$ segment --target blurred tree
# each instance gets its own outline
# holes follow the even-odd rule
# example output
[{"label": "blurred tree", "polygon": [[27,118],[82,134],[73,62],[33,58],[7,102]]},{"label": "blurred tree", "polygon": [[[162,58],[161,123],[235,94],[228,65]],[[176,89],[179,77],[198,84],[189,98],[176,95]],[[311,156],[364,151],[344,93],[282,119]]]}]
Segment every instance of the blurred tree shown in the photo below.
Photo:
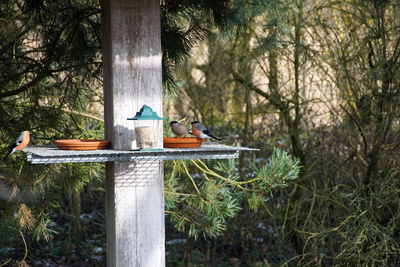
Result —
[{"label": "blurred tree", "polygon": [[[395,19],[399,13],[399,1],[354,1],[339,2],[332,1],[233,1],[239,16],[230,35],[224,35],[217,31],[212,32],[205,43],[203,55],[199,54],[186,64],[177,77],[185,82],[181,88],[190,97],[181,99],[177,107],[182,114],[192,114],[216,128],[217,133],[239,143],[245,141],[267,153],[273,145],[289,149],[303,161],[302,178],[281,197],[263,205],[260,212],[249,212],[246,207],[233,218],[230,229],[213,244],[205,243],[212,251],[197,246],[198,253],[210,253],[216,257],[230,257],[237,262],[250,265],[262,262],[268,265],[269,257],[280,248],[286,255],[279,259],[294,257],[286,264],[311,265],[355,265],[398,264],[395,254],[398,249],[398,228],[393,226],[399,221],[397,209],[399,182],[398,168],[399,120],[398,90],[399,72],[399,20]],[[266,248],[253,240],[260,236],[279,247],[270,246]],[[258,227],[260,223],[278,229],[275,236]],[[244,159],[241,165],[244,180],[251,173]],[[204,106],[213,111],[204,114]],[[227,94],[216,94],[215,89],[223,91]],[[270,210],[274,216],[267,216]],[[249,227],[249,220],[255,223]]]}]

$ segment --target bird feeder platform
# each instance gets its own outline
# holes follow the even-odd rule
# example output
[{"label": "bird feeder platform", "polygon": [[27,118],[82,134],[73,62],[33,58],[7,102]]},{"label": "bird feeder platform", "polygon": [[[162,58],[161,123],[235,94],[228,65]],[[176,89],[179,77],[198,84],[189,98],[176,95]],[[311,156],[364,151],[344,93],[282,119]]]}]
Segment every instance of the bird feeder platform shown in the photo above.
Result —
[{"label": "bird feeder platform", "polygon": [[53,146],[35,146],[27,147],[23,150],[27,155],[27,160],[33,164],[69,163],[100,162],[124,162],[146,160],[172,160],[195,159],[225,159],[238,158],[240,151],[258,151],[259,149],[248,148],[244,147],[235,147],[209,142],[211,143],[203,143],[201,147],[197,148],[166,148],[160,151],[128,150],[114,150],[110,149],[98,150],[61,150]]}]

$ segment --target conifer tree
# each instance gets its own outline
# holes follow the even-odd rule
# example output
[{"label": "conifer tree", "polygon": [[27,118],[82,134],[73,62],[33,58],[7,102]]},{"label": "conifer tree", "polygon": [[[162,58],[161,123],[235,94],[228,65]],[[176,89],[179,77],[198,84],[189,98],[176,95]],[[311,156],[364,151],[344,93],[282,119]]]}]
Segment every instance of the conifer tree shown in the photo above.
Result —
[{"label": "conifer tree", "polygon": [[[102,138],[103,130],[101,115],[95,113],[94,102],[101,104],[102,71],[101,54],[101,20],[98,0],[60,0],[54,1],[36,0],[16,1],[7,0],[0,3],[0,117],[1,149],[13,140],[18,132],[28,128],[32,133],[32,145],[47,144],[58,138]],[[48,245],[42,253],[55,253],[56,257],[69,252],[79,257],[79,237],[84,231],[91,232],[85,226],[85,220],[81,218],[81,195],[93,201],[94,188],[101,186],[102,168],[100,164],[78,165],[31,166],[25,163],[23,155],[14,155],[8,162],[1,162],[0,183],[1,197],[0,202],[1,214],[0,233],[10,233],[7,238],[0,240],[1,247],[18,246],[14,253],[0,252],[0,264],[10,264],[27,265],[27,256],[35,242],[48,242],[59,236],[67,236],[64,241],[59,239],[53,251]],[[239,195],[237,190],[254,186],[249,182],[239,182],[237,175],[232,172],[234,165],[217,165],[214,171],[200,161],[187,162],[175,162],[171,167],[172,173],[166,181],[166,199],[169,217],[176,228],[195,238],[219,235],[226,227],[226,220],[234,216],[239,209],[238,202]],[[224,28],[234,21],[236,9],[231,1],[195,0],[161,0],[162,43],[163,55],[163,80],[167,92],[174,92],[173,70],[189,55],[192,48],[197,42],[203,40],[212,27]],[[280,155],[284,162],[277,162],[275,170],[260,169],[260,177],[251,182],[262,186],[273,184],[284,184],[295,178],[299,167],[297,162]],[[195,180],[188,170],[204,173],[200,180]],[[72,257],[63,263],[70,264],[80,259]],[[40,252],[35,252],[32,258],[40,258]],[[101,231],[101,227],[96,227],[97,233]],[[261,197],[268,193],[267,189]]]}]

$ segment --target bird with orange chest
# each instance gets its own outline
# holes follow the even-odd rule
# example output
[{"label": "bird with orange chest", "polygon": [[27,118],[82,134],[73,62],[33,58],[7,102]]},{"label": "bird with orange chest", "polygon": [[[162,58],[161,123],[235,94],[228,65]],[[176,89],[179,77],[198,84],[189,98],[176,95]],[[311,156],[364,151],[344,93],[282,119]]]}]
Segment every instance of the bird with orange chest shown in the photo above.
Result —
[{"label": "bird with orange chest", "polygon": [[222,140],[216,137],[202,124],[198,121],[194,121],[191,123],[192,127],[192,133],[199,139],[203,139],[210,138],[220,141]]},{"label": "bird with orange chest", "polygon": [[16,151],[22,150],[24,148],[29,144],[30,138],[30,132],[28,131],[23,131],[20,135],[15,142],[10,145],[9,145],[7,153],[5,157],[4,156],[4,160],[10,155]]}]

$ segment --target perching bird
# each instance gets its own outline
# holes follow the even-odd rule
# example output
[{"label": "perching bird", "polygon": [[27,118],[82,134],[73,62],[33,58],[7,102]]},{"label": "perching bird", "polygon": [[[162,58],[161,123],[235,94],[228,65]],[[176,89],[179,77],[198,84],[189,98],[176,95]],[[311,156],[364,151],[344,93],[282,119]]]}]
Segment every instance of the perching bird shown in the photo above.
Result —
[{"label": "perching bird", "polygon": [[220,141],[222,140],[218,138],[213,135],[204,125],[197,121],[194,121],[191,123],[192,127],[192,133],[199,139],[212,138]]},{"label": "perching bird", "polygon": [[172,132],[177,136],[183,136],[188,134],[188,132],[187,128],[183,125],[176,121],[172,121],[168,124],[170,124]]},{"label": "perching bird", "polygon": [[23,131],[19,137],[17,138],[16,142],[9,145],[7,153],[5,157],[4,156],[4,160],[10,155],[16,151],[19,150],[21,150],[27,146],[30,140],[30,132],[28,131]]}]

